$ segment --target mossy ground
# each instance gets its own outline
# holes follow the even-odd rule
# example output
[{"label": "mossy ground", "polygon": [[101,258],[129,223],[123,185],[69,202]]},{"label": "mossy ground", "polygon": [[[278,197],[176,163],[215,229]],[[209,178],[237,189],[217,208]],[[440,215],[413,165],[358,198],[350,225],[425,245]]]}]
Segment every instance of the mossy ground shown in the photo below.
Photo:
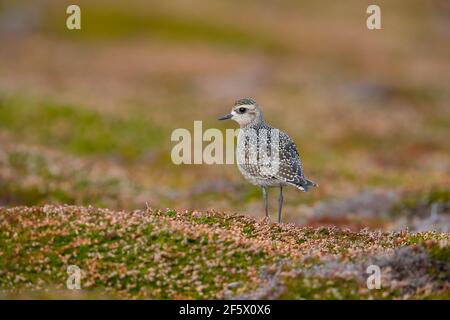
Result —
[{"label": "mossy ground", "polygon": [[[248,298],[327,299],[409,298],[416,296],[402,293],[402,287],[390,286],[395,281],[400,282],[406,279],[389,279],[380,290],[367,290],[363,270],[352,277],[345,273],[346,266],[410,246],[428,246],[430,260],[448,261],[448,235],[435,233],[415,235],[407,233],[385,233],[364,231],[357,233],[335,228],[302,228],[291,225],[277,225],[264,220],[259,221],[241,216],[212,212],[197,212],[150,209],[130,212],[70,206],[44,206],[7,208],[0,209],[0,287],[3,297],[32,296],[66,291],[67,269],[68,265],[77,265],[82,271],[82,296],[95,297],[145,299],[173,299],[226,298],[244,296]],[[432,281],[436,281],[435,291],[423,293],[423,287],[413,288],[421,298],[443,298],[448,288],[448,279],[429,270]],[[315,272],[331,262],[339,263],[339,267],[323,274]],[[278,290],[275,296],[272,290],[264,290],[265,286],[276,278]]]}]

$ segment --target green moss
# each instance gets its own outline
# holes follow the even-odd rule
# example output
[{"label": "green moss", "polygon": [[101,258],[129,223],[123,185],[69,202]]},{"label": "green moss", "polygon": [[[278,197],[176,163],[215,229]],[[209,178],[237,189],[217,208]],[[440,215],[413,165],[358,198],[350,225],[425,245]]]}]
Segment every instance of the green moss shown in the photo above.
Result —
[{"label": "green moss", "polygon": [[[85,278],[82,282],[87,290],[99,290],[128,297],[144,292],[147,298],[172,299],[175,291],[177,296],[197,299],[214,297],[224,289],[224,283],[239,282],[251,284],[244,270],[272,263],[272,258],[261,250],[256,250],[243,243],[238,244],[232,241],[220,241],[209,238],[208,234],[188,235],[179,230],[173,230],[167,227],[163,219],[143,225],[138,223],[127,226],[126,231],[121,223],[113,223],[103,218],[100,212],[92,210],[90,218],[96,223],[80,223],[76,214],[50,215],[50,223],[43,223],[46,218],[45,212],[35,212],[26,219],[35,224],[41,224],[41,228],[22,232],[22,223],[12,221],[6,225],[20,232],[20,238],[12,240],[10,236],[0,234],[0,246],[4,249],[0,259],[0,266],[4,272],[0,280],[0,288],[6,290],[29,287],[37,287],[39,282],[43,282],[48,286],[63,288],[67,279],[66,266],[70,264],[76,265],[86,272],[95,268],[94,273],[85,274],[89,280],[88,285]],[[222,258],[219,265],[210,266],[208,261],[216,260],[219,247],[232,254]],[[178,281],[193,278],[193,268],[200,270],[195,281],[190,281],[179,286]],[[149,270],[155,270],[154,276],[148,278]],[[19,273],[22,279],[16,283],[14,279]],[[42,274],[36,271],[43,268],[49,271]],[[201,220],[197,223],[210,223],[210,220]],[[165,267],[164,274],[160,269],[163,264]],[[0,216],[7,213],[0,210]],[[101,259],[94,259],[100,255]],[[217,281],[218,276],[222,281]]]},{"label": "green moss", "polygon": [[[9,96],[0,98],[0,128],[10,130],[19,138],[35,143],[39,143],[60,148],[77,154],[86,155],[98,154],[103,155],[115,155],[132,160],[137,158],[149,150],[160,144],[163,139],[161,131],[149,121],[136,115],[120,118],[102,115],[94,111],[68,104],[64,104],[52,101],[31,99],[15,96]],[[12,159],[13,163],[20,165],[20,159]]]},{"label": "green moss", "polygon": [[244,234],[249,237],[252,237],[255,230],[254,226],[252,225],[249,225],[245,226],[243,230],[243,234]]},{"label": "green moss", "polygon": [[47,31],[59,35],[63,35],[65,39],[93,40],[104,39],[118,39],[134,37],[150,37],[154,39],[173,42],[196,42],[245,49],[261,49],[268,53],[279,53],[287,51],[287,47],[277,39],[267,34],[238,27],[230,21],[230,23],[224,23],[209,19],[190,18],[185,16],[177,16],[161,11],[156,8],[146,11],[134,11],[122,8],[100,7],[93,5],[86,5],[90,6],[83,12],[83,32],[68,32],[60,27],[60,20],[53,16],[47,20]]},{"label": "green moss", "polygon": [[166,215],[170,217],[176,217],[177,214],[176,211],[172,210],[169,210],[165,212]]},{"label": "green moss", "polygon": [[[231,225],[232,221],[229,219],[227,219],[220,215],[216,215],[212,212],[209,212],[200,214],[200,215],[191,211],[179,218],[181,218],[192,223],[208,225],[212,226],[215,225],[219,226],[226,229],[227,228]],[[170,216],[174,216],[172,212],[170,211],[163,213],[166,215]]]},{"label": "green moss", "polygon": [[358,283],[355,279],[333,278],[309,277],[299,276],[298,277],[285,281],[286,289],[279,299],[321,299],[340,300],[345,299],[356,300],[372,298],[379,299],[391,299],[394,297],[398,296],[399,293],[395,291],[390,292],[388,289],[381,288],[381,289],[368,290],[364,284]]},{"label": "green moss", "polygon": [[433,205],[438,205],[436,206],[441,207],[450,208],[450,188],[435,188],[427,191],[422,191],[412,192],[404,195],[404,197],[397,203],[392,206],[391,212],[394,216],[398,216],[402,215],[411,216],[419,214],[425,212],[430,213]]},{"label": "green moss", "polygon": [[450,263],[450,245],[444,246],[442,247],[437,244],[436,244],[430,247],[429,250],[429,251],[432,258],[439,261],[447,263]]},{"label": "green moss", "polygon": [[57,159],[50,158],[48,159],[38,154],[34,151],[20,150],[22,151],[13,150],[6,153],[6,162],[2,163],[10,170],[12,170],[14,178],[2,179],[0,182],[0,203],[7,205],[33,205],[46,203],[79,204],[87,205],[89,204],[102,207],[107,204],[111,205],[115,202],[118,207],[120,200],[120,195],[123,191],[123,187],[120,179],[104,177],[94,179],[90,177],[90,173],[68,166],[62,170],[58,166],[55,170],[55,163]]}]

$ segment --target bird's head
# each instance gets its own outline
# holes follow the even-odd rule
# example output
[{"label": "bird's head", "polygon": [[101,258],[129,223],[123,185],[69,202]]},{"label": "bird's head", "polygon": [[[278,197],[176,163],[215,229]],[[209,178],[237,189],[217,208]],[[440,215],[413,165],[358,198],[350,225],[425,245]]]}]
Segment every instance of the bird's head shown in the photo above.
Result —
[{"label": "bird's head", "polygon": [[231,119],[237,122],[241,127],[254,124],[258,124],[263,122],[263,117],[262,112],[259,106],[256,101],[250,98],[245,98],[236,101],[232,109],[231,113],[221,117],[217,120],[224,120]]}]

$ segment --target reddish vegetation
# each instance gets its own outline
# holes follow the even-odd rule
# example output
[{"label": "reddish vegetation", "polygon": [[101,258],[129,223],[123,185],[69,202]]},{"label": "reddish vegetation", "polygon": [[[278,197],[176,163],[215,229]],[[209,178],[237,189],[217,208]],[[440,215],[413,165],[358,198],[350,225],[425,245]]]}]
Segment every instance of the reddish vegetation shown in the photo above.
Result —
[{"label": "reddish vegetation", "polygon": [[[348,281],[352,283],[351,294],[362,298],[428,296],[445,293],[449,285],[441,277],[421,269],[420,274],[429,281],[425,289],[423,281],[413,282],[401,271],[392,274],[393,267],[396,271],[416,267],[413,253],[410,266],[402,265],[402,259],[397,257],[397,248],[410,248],[417,251],[416,256],[441,273],[442,266],[428,252],[447,250],[449,238],[448,234],[428,233],[415,235],[407,232],[389,233],[367,231],[353,232],[334,227],[322,228],[299,227],[287,224],[280,225],[236,215],[225,214],[212,211],[202,212],[146,210],[130,212],[68,206],[44,206],[31,208],[21,207],[0,210],[1,247],[0,258],[2,273],[0,286],[8,296],[26,295],[45,290],[64,290],[67,277],[66,269],[68,265],[78,265],[83,272],[82,283],[85,295],[134,298],[217,298],[234,297],[251,298],[314,297],[309,290],[322,286],[344,290],[336,281]],[[384,291],[370,292],[365,286],[365,267],[368,263],[384,265],[383,276],[386,280]],[[297,281],[314,280],[316,285],[308,286],[306,291]],[[428,239],[431,250],[420,249],[416,245]]]}]

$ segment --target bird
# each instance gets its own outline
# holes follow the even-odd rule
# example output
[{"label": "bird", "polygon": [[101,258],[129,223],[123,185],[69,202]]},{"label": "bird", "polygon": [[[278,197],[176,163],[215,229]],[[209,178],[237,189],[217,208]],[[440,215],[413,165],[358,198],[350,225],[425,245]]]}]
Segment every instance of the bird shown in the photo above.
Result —
[{"label": "bird", "polygon": [[278,206],[278,223],[281,223],[281,214],[283,203],[283,186],[291,186],[306,193],[310,187],[317,187],[318,185],[305,177],[301,159],[295,143],[285,132],[273,127],[265,122],[260,105],[253,98],[244,98],[236,101],[233,106],[231,113],[225,115],[218,118],[218,120],[235,120],[240,126],[237,138],[236,153],[237,165],[244,178],[252,184],[261,187],[264,200],[264,206],[266,218],[269,218],[268,206],[268,195],[267,188],[272,187],[279,187]]}]

